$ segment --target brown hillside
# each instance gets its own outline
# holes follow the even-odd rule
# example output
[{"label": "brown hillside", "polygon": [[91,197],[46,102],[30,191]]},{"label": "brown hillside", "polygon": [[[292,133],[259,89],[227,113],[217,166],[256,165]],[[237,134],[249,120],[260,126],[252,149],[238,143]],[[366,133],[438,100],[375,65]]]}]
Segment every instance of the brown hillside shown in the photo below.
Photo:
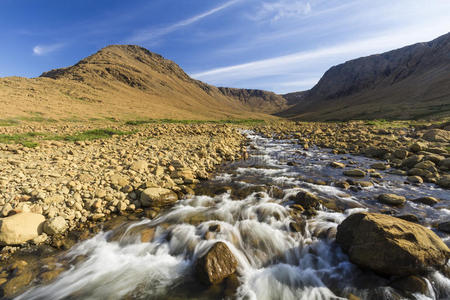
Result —
[{"label": "brown hillside", "polygon": [[288,101],[282,96],[269,91],[260,90],[252,89],[241,89],[235,88],[219,87],[220,92],[226,96],[236,99],[243,103],[247,106],[250,107],[251,111],[259,112],[274,113],[285,110],[289,107]]},{"label": "brown hillside", "polygon": [[5,109],[0,112],[0,118],[8,118],[38,113],[47,117],[58,118],[78,117],[89,118],[98,117],[141,118],[209,119],[242,118],[266,118],[270,116],[259,112],[235,99],[224,95],[215,87],[190,78],[180,67],[173,62],[138,46],[128,45],[109,46],[82,60],[73,66],[43,73],[40,77],[31,79],[12,77],[0,79],[0,101]]},{"label": "brown hillside", "polygon": [[330,68],[313,88],[306,92],[298,104],[279,114],[282,116],[297,119],[310,120],[339,120],[385,118],[400,119],[438,117],[450,116],[450,33],[426,43],[420,43],[384,53],[356,59]]}]

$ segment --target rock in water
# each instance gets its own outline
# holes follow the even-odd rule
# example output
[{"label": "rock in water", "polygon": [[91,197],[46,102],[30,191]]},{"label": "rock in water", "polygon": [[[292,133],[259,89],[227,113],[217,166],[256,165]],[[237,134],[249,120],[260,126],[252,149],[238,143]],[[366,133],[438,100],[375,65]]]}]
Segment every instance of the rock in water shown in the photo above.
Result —
[{"label": "rock in water", "polygon": [[296,194],[293,200],[296,204],[300,204],[304,209],[314,208],[315,209],[319,209],[320,205],[320,201],[318,197],[315,195],[309,192],[303,192],[303,191]]},{"label": "rock in water", "polygon": [[177,194],[168,189],[162,188],[146,188],[142,193],[140,198],[142,206],[147,207],[161,207],[166,206],[172,204],[178,200]]},{"label": "rock in water", "polygon": [[406,276],[420,273],[428,271],[432,268],[445,265],[450,256],[450,250],[437,235],[430,230],[420,225],[389,216],[375,213],[356,213],[345,219],[338,227],[336,239],[344,251],[349,255],[350,261],[361,267],[368,268],[378,273],[389,275]]},{"label": "rock in water", "polygon": [[378,201],[385,204],[392,205],[402,205],[406,202],[406,198],[403,196],[398,195],[394,194],[382,194],[378,196]]},{"label": "rock in water", "polygon": [[359,169],[350,169],[352,170],[347,170],[342,173],[346,176],[353,177],[362,177],[366,176],[366,172]]},{"label": "rock in water", "polygon": [[203,257],[199,258],[197,262],[195,267],[197,275],[201,281],[207,284],[215,284],[219,283],[236,272],[237,263],[236,259],[226,244],[222,242],[216,242],[210,249]]},{"label": "rock in water", "polygon": [[4,218],[0,219],[0,244],[12,245],[21,244],[33,239],[37,237],[42,233],[43,229],[43,225],[45,221],[45,217],[41,214],[29,213],[20,213]]}]

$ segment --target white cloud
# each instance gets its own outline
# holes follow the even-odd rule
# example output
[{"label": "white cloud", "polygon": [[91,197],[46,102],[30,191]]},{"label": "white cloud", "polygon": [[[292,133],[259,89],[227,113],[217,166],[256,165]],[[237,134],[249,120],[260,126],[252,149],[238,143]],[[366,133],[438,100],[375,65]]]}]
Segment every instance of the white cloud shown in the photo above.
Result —
[{"label": "white cloud", "polygon": [[33,49],[33,54],[40,56],[45,55],[58,50],[65,46],[64,45],[63,43],[56,43],[58,44],[44,45],[36,45]]},{"label": "white cloud", "polygon": [[[436,22],[435,26],[425,27],[421,26],[406,28],[395,32],[391,31],[387,32],[379,32],[377,36],[353,41],[312,50],[299,52],[288,55],[255,61],[226,67],[222,67],[191,74],[192,77],[212,83],[226,84],[228,82],[235,82],[241,80],[247,80],[271,76],[287,75],[304,71],[305,68],[317,72],[317,66],[323,64],[324,60],[329,63],[328,68],[333,64],[342,63],[347,60],[367,55],[383,52],[418,42],[427,41],[448,32],[445,28],[450,28],[440,22]],[[278,82],[279,87],[283,82]],[[450,21],[445,21],[446,23],[450,23]]]},{"label": "white cloud", "polygon": [[128,41],[132,43],[143,42],[155,39],[175,31],[183,27],[190,25],[218,12],[223,10],[228,7],[242,0],[231,0],[223,4],[212,9],[192,17],[178,22],[163,28],[155,28],[157,29],[152,28],[139,31],[131,37]]},{"label": "white cloud", "polygon": [[281,19],[310,14],[311,10],[311,4],[308,2],[296,0],[297,1],[287,0],[279,0],[274,2],[263,2],[256,13],[252,18],[256,20],[265,20],[270,19],[271,22],[275,22]]}]

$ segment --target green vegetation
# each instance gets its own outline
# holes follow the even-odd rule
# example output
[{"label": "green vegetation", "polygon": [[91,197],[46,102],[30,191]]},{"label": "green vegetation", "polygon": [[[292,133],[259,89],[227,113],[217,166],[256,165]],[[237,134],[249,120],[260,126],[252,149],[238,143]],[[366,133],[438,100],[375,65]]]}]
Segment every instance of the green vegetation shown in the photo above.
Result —
[{"label": "green vegetation", "polygon": [[18,120],[12,119],[0,119],[0,126],[14,126],[19,124],[20,122]]},{"label": "green vegetation", "polygon": [[413,124],[415,122],[408,120],[394,120],[378,119],[374,119],[376,120],[371,120],[365,121],[365,125],[369,125],[374,126],[381,129],[381,128],[385,129],[390,128],[396,128],[407,127]]},{"label": "green vegetation", "polygon": [[124,123],[127,125],[132,125],[155,124],[228,124],[249,125],[259,124],[265,122],[264,120],[256,119],[238,119],[216,120],[187,120],[165,119],[142,119],[138,120],[131,120]]},{"label": "green vegetation", "polygon": [[14,134],[10,135],[4,134],[0,134],[0,143],[12,144],[10,143],[20,144],[26,147],[32,148],[38,146],[37,142],[33,141],[33,139],[37,137],[44,136],[44,134],[35,132],[28,132],[30,133],[18,134]]},{"label": "green vegetation", "polygon": [[49,123],[54,123],[58,122],[58,120],[51,118],[47,118],[40,116],[33,116],[31,117],[19,117],[18,119],[20,120],[33,122],[37,122],[44,123],[42,122]]},{"label": "green vegetation", "polygon": [[90,130],[82,132],[81,132],[71,135],[52,137],[48,139],[56,139],[68,141],[79,141],[92,140],[109,138],[113,136],[114,135],[128,135],[133,133],[135,132],[126,132],[113,129],[92,129],[94,130]]},{"label": "green vegetation", "polygon": [[109,138],[115,135],[126,135],[134,133],[135,131],[126,132],[113,129],[95,129],[68,135],[52,135],[44,133],[35,132],[31,132],[20,134],[14,134],[10,135],[4,134],[0,134],[0,143],[13,144],[20,144],[26,147],[32,148],[38,146],[40,140],[49,140],[70,141],[74,142],[77,141],[81,141],[101,139]]},{"label": "green vegetation", "polygon": [[105,117],[105,120],[113,122],[118,122],[118,120],[116,118],[112,117]]}]

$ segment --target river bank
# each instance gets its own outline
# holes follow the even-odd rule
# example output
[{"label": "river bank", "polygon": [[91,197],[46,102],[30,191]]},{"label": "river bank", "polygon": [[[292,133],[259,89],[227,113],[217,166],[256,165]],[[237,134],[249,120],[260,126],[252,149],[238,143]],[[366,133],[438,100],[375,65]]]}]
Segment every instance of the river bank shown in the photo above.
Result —
[{"label": "river bank", "polygon": [[[111,215],[117,215],[145,208],[150,216],[157,215],[159,208],[193,192],[191,187],[200,181],[206,179],[216,166],[227,160],[233,160],[245,157],[245,139],[238,129],[225,125],[197,125],[158,124],[144,126],[107,129],[112,132],[110,139],[82,139],[74,141],[41,140],[39,146],[31,148],[16,144],[1,144],[0,164],[2,165],[0,202],[3,224],[7,225],[10,219],[11,225],[20,224],[20,228],[0,231],[0,240],[5,247],[2,248],[2,259],[19,248],[15,246],[30,242],[34,244],[47,243],[57,246],[54,242],[67,232],[85,226],[90,222],[104,221]],[[81,135],[91,132],[100,133],[107,130],[84,128],[58,128],[51,131],[31,131],[66,135],[72,132]]]},{"label": "river bank", "polygon": [[[74,161],[83,171],[93,165],[86,173],[94,177],[91,181],[80,185],[88,191],[79,193],[86,204],[96,198],[101,210],[92,205],[86,210],[91,216],[84,221],[74,219],[72,228],[65,227],[65,233],[49,234],[46,241],[27,257],[23,247],[15,259],[5,263],[1,273],[4,295],[13,295],[33,281],[33,286],[51,283],[24,295],[45,299],[49,294],[61,290],[61,298],[77,295],[84,297],[146,297],[188,297],[196,298],[250,296],[263,297],[258,291],[257,278],[266,280],[275,294],[284,292],[287,298],[302,293],[323,298],[354,295],[375,297],[389,291],[394,299],[398,292],[390,291],[391,279],[369,275],[376,284],[362,289],[364,282],[357,283],[357,276],[369,276],[350,264],[334,241],[337,227],[347,216],[357,212],[371,211],[406,219],[434,229],[441,239],[448,244],[448,234],[438,226],[448,221],[450,200],[447,191],[430,182],[412,183],[389,168],[372,168],[379,160],[349,154],[350,151],[322,149],[299,139],[308,137],[312,142],[315,133],[320,134],[314,123],[300,135],[299,124],[271,124],[252,128],[276,139],[259,137],[248,132],[243,136],[238,128],[221,125],[184,125],[150,126],[128,135],[118,135],[106,140],[55,145],[42,146],[46,154],[57,152],[69,157],[68,152],[76,150],[85,154]],[[224,241],[236,260],[234,275],[214,288],[208,288],[199,283],[192,274],[196,261],[219,241]],[[108,195],[122,193],[132,206],[124,210],[114,209],[106,197],[97,197],[95,186],[101,183]],[[426,294],[448,295],[449,291],[443,273],[434,273],[418,282],[439,282],[440,286],[420,290]],[[193,177],[187,176],[186,165],[201,165],[204,158],[217,160],[204,170],[209,174],[216,169],[213,180],[199,181],[207,177],[191,170]],[[10,149],[8,153],[24,156],[22,162],[45,161],[39,149],[20,152]],[[163,153],[155,156],[165,175],[158,177],[156,165],[149,158],[142,172],[133,169],[136,161],[143,160],[153,153]],[[343,282],[354,287],[350,291],[335,286],[336,282],[323,276],[344,276],[350,270],[355,274]],[[378,196],[391,193],[406,199],[400,206],[379,201]],[[109,285],[89,279],[89,273],[124,280],[120,285],[114,280]],[[129,185],[133,190],[123,190],[126,185],[109,181],[118,171],[127,175]],[[281,287],[273,284],[281,274],[295,278],[298,285],[282,281]],[[52,252],[54,248],[69,249],[76,240],[90,238],[66,252]],[[66,283],[86,282],[86,287],[71,286],[68,291],[60,288]],[[421,140],[407,136],[403,147],[410,147]],[[354,169],[363,170],[364,176],[355,177],[343,174]],[[249,160],[237,160],[248,156],[244,145],[247,139],[251,141]],[[312,263],[311,259],[325,261],[328,269]],[[79,233],[71,242],[66,242],[69,231]],[[164,186],[168,180],[166,175],[173,175],[174,186]],[[50,159],[46,167],[56,171],[54,160]],[[66,197],[71,199],[78,190],[70,189]],[[193,284],[196,288],[186,296],[186,287]],[[181,159],[186,163],[182,168],[172,161]],[[148,187],[144,178],[157,178]],[[206,155],[199,155],[200,145],[207,149]],[[57,203],[58,215],[67,208]],[[304,290],[308,282],[315,282],[310,290]],[[315,289],[321,281],[328,289]],[[444,177],[446,171],[439,168],[437,174]],[[156,281],[155,286],[147,284],[151,277]],[[92,264],[94,269],[87,273],[85,267]],[[107,223],[103,222],[115,215],[120,215]],[[432,143],[430,148],[446,145]],[[103,268],[117,263],[117,268]],[[62,163],[59,170],[71,165]],[[325,140],[335,135],[326,133]],[[305,274],[304,268],[315,270]],[[290,132],[287,126],[297,126]],[[109,149],[102,154],[97,149]],[[422,203],[425,198],[434,203]],[[165,156],[170,163],[163,165]],[[160,188],[169,190],[160,194]],[[172,209],[163,207],[175,204]],[[354,127],[355,133],[362,128]],[[224,165],[219,163],[235,160]],[[400,290],[405,295],[411,292]],[[55,181],[54,176],[46,179]]]}]

